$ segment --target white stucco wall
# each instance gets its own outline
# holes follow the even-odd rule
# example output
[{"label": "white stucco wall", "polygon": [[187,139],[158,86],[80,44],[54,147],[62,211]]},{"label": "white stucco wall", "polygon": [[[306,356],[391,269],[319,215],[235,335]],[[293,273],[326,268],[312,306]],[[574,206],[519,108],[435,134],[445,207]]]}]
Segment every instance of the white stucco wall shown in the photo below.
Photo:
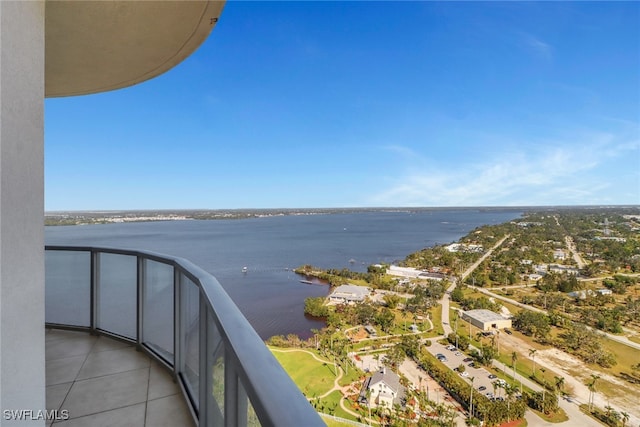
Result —
[{"label": "white stucco wall", "polygon": [[0,410],[0,426],[45,426],[44,421],[11,421],[6,419],[4,410],[45,410],[44,286],[44,238],[43,215],[44,208],[43,167],[44,36],[44,1],[4,1],[0,2]]}]

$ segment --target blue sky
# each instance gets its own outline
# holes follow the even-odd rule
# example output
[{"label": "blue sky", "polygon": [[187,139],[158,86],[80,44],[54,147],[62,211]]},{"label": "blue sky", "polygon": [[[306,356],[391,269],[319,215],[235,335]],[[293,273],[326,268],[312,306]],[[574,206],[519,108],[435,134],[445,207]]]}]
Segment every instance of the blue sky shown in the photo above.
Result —
[{"label": "blue sky", "polygon": [[636,2],[321,2],[229,1],[209,39],[192,56],[166,74],[136,86],[104,94],[45,100],[45,207],[50,210],[426,206],[488,206],[640,204],[640,3]]}]

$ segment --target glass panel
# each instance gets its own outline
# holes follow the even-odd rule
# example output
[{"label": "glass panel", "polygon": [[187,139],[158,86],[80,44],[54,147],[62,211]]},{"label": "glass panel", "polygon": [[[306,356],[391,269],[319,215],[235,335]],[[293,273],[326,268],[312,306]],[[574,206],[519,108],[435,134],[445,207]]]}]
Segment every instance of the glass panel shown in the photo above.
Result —
[{"label": "glass panel", "polygon": [[144,260],[143,301],[143,342],[153,349],[171,363],[174,363],[174,289],[173,285],[174,277],[174,269],[171,265],[149,260]]},{"label": "glass panel", "polygon": [[249,401],[247,411],[247,426],[252,427],[257,427],[261,426],[260,422],[251,403],[250,399]]},{"label": "glass panel", "polygon": [[208,400],[207,404],[212,406],[210,413],[213,418],[213,425],[223,425],[224,415],[225,373],[225,361],[224,357],[225,349],[222,337],[214,322],[212,312],[208,310],[207,322],[209,339],[207,352],[208,364],[212,381],[211,388],[211,392],[212,402]]},{"label": "glass panel", "polygon": [[91,252],[71,251],[58,251],[46,250],[45,255],[45,322],[77,326],[90,326],[91,318]]},{"label": "glass panel", "polygon": [[181,279],[181,311],[182,315],[180,336],[183,341],[181,348],[185,350],[184,357],[184,376],[189,390],[196,403],[198,403],[199,389],[199,302],[199,289],[196,284],[182,274]]},{"label": "glass panel", "polygon": [[137,299],[137,260],[136,256],[105,253],[99,253],[98,287],[98,325],[100,329],[135,339],[137,335],[136,327]]}]

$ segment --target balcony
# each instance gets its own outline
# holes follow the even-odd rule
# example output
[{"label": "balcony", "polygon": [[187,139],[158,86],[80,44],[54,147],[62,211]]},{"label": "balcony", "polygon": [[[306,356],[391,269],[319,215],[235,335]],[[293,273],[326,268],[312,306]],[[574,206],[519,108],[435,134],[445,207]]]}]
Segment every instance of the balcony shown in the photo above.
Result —
[{"label": "balcony", "polygon": [[47,409],[67,410],[75,425],[99,425],[102,419],[108,425],[113,425],[113,419],[126,419],[129,425],[187,425],[192,422],[201,426],[239,426],[272,425],[276,426],[325,425],[214,277],[186,260],[149,252],[103,248],[49,246],[45,252],[46,292]]}]

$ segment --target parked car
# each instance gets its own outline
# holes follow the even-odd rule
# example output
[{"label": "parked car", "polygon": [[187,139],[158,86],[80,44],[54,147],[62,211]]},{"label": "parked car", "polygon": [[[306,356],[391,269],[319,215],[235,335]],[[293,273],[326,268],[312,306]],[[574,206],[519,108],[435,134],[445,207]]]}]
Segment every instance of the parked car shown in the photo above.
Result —
[{"label": "parked car", "polygon": [[457,356],[461,356],[463,354],[459,352],[455,352],[456,357]]},{"label": "parked car", "polygon": [[506,329],[505,327],[504,332],[510,335],[512,335],[512,331],[508,329]]},{"label": "parked car", "polygon": [[468,363],[466,362],[471,362],[473,359],[470,357],[468,357],[464,359],[463,362]]},{"label": "parked car", "polygon": [[476,366],[475,362],[472,362],[468,364],[469,367],[476,368]]},{"label": "parked car", "polygon": [[490,379],[494,379],[498,377],[497,376],[493,374],[491,374],[487,377]]},{"label": "parked car", "polygon": [[486,390],[486,387],[484,386],[480,386],[478,389],[478,391],[482,391]]},{"label": "parked car", "polygon": [[469,373],[465,371],[459,374],[463,377],[468,377],[469,375]]}]

